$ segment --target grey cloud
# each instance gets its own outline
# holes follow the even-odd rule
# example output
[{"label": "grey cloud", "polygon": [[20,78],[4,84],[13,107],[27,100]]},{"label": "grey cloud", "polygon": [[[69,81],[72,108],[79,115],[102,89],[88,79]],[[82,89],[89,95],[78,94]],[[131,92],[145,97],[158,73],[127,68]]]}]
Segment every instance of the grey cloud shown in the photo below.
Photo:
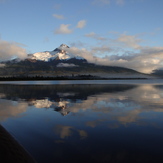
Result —
[{"label": "grey cloud", "polygon": [[147,47],[141,47],[140,49],[143,54],[149,55],[153,55],[154,54],[160,56],[158,55],[162,55],[163,51],[163,47],[149,47],[145,46]]},{"label": "grey cloud", "polygon": [[70,43],[70,47],[81,47],[79,48],[86,46],[87,44],[80,41],[78,41]]},{"label": "grey cloud", "polygon": [[111,61],[121,60],[125,60],[128,61],[132,60],[134,56],[124,55],[111,55],[110,58]]},{"label": "grey cloud", "polygon": [[93,32],[89,33],[84,35],[87,37],[88,37],[92,38],[96,40],[100,40],[103,41],[108,40],[106,38],[102,37],[97,34]]},{"label": "grey cloud", "polygon": [[3,61],[8,60],[12,58],[17,57],[21,59],[22,59],[26,58],[27,54],[25,49],[21,47],[22,45],[22,44],[14,42],[9,42],[1,40],[0,41],[0,55],[1,61]]},{"label": "grey cloud", "polygon": [[143,40],[136,35],[127,35],[126,33],[122,34],[116,33],[117,38],[115,39],[106,39],[108,40],[99,39],[103,37],[101,37],[93,32],[89,33],[84,36],[89,37],[98,40],[102,40],[101,45],[96,46],[87,48],[90,50],[82,49],[72,48],[73,53],[77,53],[81,55],[80,56],[85,58],[90,62],[102,65],[119,66],[125,67],[137,70],[138,71],[146,73],[151,73],[153,70],[161,68],[163,64],[163,47],[156,47],[142,46],[141,43],[145,40]]},{"label": "grey cloud", "polygon": [[102,46],[100,47],[93,47],[92,49],[92,53],[108,53],[112,51],[113,51],[113,49],[107,46]]},{"label": "grey cloud", "polygon": [[119,42],[124,44],[124,46],[129,47],[136,49],[140,48],[142,46],[138,45],[144,40],[138,38],[138,37],[134,35],[130,35],[122,34],[114,41]]}]

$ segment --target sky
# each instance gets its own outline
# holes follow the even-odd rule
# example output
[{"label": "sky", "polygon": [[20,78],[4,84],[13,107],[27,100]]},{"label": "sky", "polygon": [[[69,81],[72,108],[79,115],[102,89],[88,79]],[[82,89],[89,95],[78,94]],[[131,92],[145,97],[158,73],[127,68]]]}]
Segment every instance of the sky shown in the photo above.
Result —
[{"label": "sky", "polygon": [[12,58],[16,56],[23,59],[30,53],[45,51],[51,51],[58,47],[63,43],[70,47],[69,51],[75,55],[79,55],[86,58],[90,62],[98,64],[116,66],[121,66],[134,69],[141,72],[150,73],[156,69],[163,68],[163,22],[162,18],[163,14],[163,0],[83,0],[15,0],[0,0],[0,61],[3,61]]}]

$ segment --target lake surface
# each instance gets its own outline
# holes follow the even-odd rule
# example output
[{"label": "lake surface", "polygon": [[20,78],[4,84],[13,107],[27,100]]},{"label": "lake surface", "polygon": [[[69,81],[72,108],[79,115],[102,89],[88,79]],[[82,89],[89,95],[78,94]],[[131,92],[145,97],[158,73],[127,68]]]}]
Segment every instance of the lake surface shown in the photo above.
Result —
[{"label": "lake surface", "polygon": [[130,163],[163,162],[163,82],[141,82],[137,84],[130,81],[125,82],[115,81],[120,82],[113,85],[114,81],[108,81],[109,83],[102,82],[91,83],[84,81],[77,83],[68,81],[68,83],[55,83],[43,81],[43,83],[25,83],[19,82],[4,84],[0,83],[0,120],[1,124],[10,134],[14,136],[19,143],[40,163],[49,162],[47,163],[56,162],[62,163],[67,162],[97,162],[101,163],[105,162],[114,163]]}]

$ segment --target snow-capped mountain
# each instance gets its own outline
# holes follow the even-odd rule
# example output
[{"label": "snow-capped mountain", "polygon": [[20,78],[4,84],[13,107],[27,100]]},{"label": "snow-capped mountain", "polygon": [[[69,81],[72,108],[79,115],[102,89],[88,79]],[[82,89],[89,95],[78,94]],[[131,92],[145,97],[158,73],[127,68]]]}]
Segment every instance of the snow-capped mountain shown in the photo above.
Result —
[{"label": "snow-capped mountain", "polygon": [[81,60],[83,60],[85,59],[79,56],[77,56],[68,52],[69,48],[70,47],[64,44],[61,44],[60,46],[52,51],[39,52],[32,54],[28,55],[28,58],[34,60],[38,60],[47,62],[55,59],[56,60],[68,60],[73,58]]},{"label": "snow-capped mountain", "polygon": [[0,76],[27,76],[34,77],[32,76],[53,77],[62,77],[80,79],[85,79],[94,77],[107,78],[113,77],[123,78],[127,78],[134,74],[134,77],[139,78],[143,75],[144,79],[144,75],[137,72],[137,71],[130,69],[122,67],[98,65],[93,63],[88,62],[87,60],[81,57],[76,54],[72,53],[72,49],[67,46],[68,45],[62,44],[60,46],[52,51],[39,52],[32,54],[28,55],[27,59],[22,60],[18,59],[10,60],[3,63],[5,65],[2,67],[0,67]]}]

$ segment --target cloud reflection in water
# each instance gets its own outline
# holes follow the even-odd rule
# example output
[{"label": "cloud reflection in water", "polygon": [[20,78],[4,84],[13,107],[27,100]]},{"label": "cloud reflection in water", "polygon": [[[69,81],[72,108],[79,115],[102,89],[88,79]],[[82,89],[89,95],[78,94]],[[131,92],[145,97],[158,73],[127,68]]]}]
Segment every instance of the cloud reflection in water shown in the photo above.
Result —
[{"label": "cloud reflection in water", "polygon": [[[153,85],[126,86],[122,85],[116,86],[118,85],[91,85],[84,89],[83,86],[72,85],[59,87],[61,86],[19,86],[9,85],[4,87],[7,87],[7,91],[0,84],[1,104],[0,115],[2,120],[6,119],[10,117],[16,116],[26,111],[30,105],[36,108],[50,108],[61,113],[63,115],[72,114],[77,116],[80,111],[84,115],[88,114],[87,110],[93,114],[96,114],[96,121],[107,117],[107,119],[116,121],[124,125],[128,123],[135,123],[142,119],[147,118],[141,115],[142,113],[155,112],[163,112],[163,91],[157,87]],[[87,122],[87,125],[94,126],[100,122],[94,124]],[[97,91],[93,90],[96,86]],[[15,101],[15,105],[13,105],[13,101]]]},{"label": "cloud reflection in water", "polygon": [[[32,154],[39,162],[49,162],[49,160],[64,162],[68,160],[72,162],[82,162],[86,160],[96,162],[138,162],[140,159],[143,163],[153,161],[158,162],[163,153],[162,131],[163,125],[163,91],[162,86],[148,85],[61,85],[31,86],[15,85],[0,85],[0,101],[1,105],[0,112],[0,119],[2,124],[12,130],[17,138]],[[22,119],[16,122],[17,119]]]}]

